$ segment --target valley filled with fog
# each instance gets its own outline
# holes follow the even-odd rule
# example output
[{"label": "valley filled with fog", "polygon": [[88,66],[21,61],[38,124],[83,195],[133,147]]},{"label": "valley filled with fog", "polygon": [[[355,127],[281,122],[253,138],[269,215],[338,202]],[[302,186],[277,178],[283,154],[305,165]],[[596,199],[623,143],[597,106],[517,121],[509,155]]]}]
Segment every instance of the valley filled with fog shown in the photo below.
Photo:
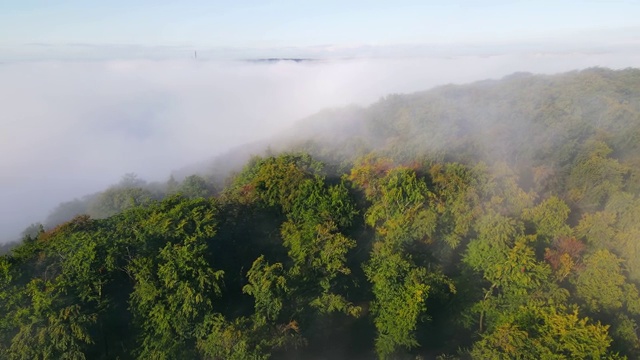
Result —
[{"label": "valley filled with fog", "polygon": [[327,108],[343,107],[352,104],[366,106],[389,94],[414,92],[445,84],[459,84],[488,79],[496,79],[520,71],[547,74],[598,66],[616,69],[640,64],[640,52],[629,48],[612,52],[516,52],[512,54],[412,57],[325,59],[299,62],[287,61],[261,62],[196,59],[170,60],[22,61],[0,63],[0,95],[5,101],[0,112],[0,121],[4,130],[0,134],[0,214],[0,237],[2,241],[15,240],[28,225],[43,221],[57,204],[100,191],[120,180],[124,174],[133,173],[148,181],[166,181],[174,170],[204,162],[246,143],[269,138],[289,128],[297,121]]}]

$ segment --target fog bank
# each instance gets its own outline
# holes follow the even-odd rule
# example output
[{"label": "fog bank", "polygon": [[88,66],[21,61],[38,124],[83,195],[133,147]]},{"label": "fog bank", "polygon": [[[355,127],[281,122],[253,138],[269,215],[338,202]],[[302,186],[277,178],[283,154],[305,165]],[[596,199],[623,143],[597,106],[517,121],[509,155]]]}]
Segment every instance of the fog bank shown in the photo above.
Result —
[{"label": "fog bank", "polygon": [[327,107],[343,106],[354,103],[365,106],[388,94],[413,92],[448,83],[462,83],[491,78],[498,78],[519,71],[550,74],[595,66],[617,68],[640,67],[640,49],[622,52],[521,53],[516,55],[503,55],[324,60],[297,63],[293,62],[256,63],[243,61],[149,60],[99,61],[13,62],[0,64],[0,126],[0,241],[13,240],[30,223],[43,220],[58,203],[101,190],[119,180],[123,174],[133,172],[147,180],[165,181],[172,170],[208,159],[233,147],[278,133],[300,119]]}]

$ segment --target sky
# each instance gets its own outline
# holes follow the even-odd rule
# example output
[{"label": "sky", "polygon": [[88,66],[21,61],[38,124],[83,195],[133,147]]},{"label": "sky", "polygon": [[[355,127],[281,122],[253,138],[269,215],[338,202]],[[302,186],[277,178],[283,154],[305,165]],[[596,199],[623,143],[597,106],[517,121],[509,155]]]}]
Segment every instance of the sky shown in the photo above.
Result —
[{"label": "sky", "polygon": [[[293,48],[308,54],[320,56],[352,54],[344,49],[368,47],[388,47],[426,45],[438,46],[455,44],[482,45],[553,42],[569,39],[573,42],[588,43],[601,42],[612,43],[637,41],[640,34],[640,1],[626,0],[505,1],[501,0],[479,1],[414,1],[410,0],[382,1],[335,1],[263,0],[229,1],[193,0],[189,1],[139,0],[88,1],[82,0],[0,0],[0,58],[36,58],[58,53],[50,48],[55,46],[67,58],[86,56],[99,52],[99,47],[110,47],[110,53],[128,57],[170,57],[191,56],[193,49],[218,49],[217,56],[234,55],[277,56],[281,53],[289,54]],[[384,55],[394,55],[389,49]]]},{"label": "sky", "polygon": [[[640,1],[294,1],[66,1],[0,0],[0,227],[0,242],[14,239],[31,223],[43,221],[57,204],[105,189],[129,172],[149,181],[166,181],[172,171],[213,158],[243,144],[263,139],[292,127],[295,122],[326,108],[356,104],[364,107],[391,93],[409,93],[451,83],[461,84],[486,79],[497,79],[518,71],[550,74],[596,66],[615,68],[640,66]],[[261,63],[244,61],[249,59],[289,57],[313,58],[318,61]]]}]

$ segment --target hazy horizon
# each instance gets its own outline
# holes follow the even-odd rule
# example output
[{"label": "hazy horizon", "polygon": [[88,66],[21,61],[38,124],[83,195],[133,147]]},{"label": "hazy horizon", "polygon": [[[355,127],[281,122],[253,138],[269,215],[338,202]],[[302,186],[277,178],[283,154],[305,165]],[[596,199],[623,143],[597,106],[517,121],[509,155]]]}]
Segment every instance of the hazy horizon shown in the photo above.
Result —
[{"label": "hazy horizon", "polygon": [[[300,4],[290,1],[233,3],[196,1],[188,5],[142,1],[135,4],[119,1],[99,5],[69,0],[57,2],[33,1],[0,4],[0,94],[6,101],[0,112],[0,168],[0,241],[16,238],[25,227],[44,218],[59,203],[102,190],[130,171],[149,181],[165,181],[172,170],[203,161],[242,144],[266,138],[323,109],[354,104],[366,106],[391,93],[409,93],[451,83],[457,84],[502,77],[518,71],[548,74],[599,66],[617,69],[640,65],[640,27],[635,16],[640,6],[639,2],[518,2],[490,1],[486,2],[456,1],[450,3],[406,1],[391,5],[384,2],[331,2]],[[264,58],[312,58],[320,61],[261,63],[243,61]]]}]

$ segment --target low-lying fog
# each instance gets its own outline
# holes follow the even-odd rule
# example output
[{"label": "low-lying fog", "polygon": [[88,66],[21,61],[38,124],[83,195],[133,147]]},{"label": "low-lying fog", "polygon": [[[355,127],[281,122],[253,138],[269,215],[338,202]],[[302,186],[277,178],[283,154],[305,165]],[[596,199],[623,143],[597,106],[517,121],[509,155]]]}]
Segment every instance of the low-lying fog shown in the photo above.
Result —
[{"label": "low-lying fog", "polygon": [[640,50],[633,53],[535,53],[512,55],[406,58],[365,60],[359,59],[261,63],[243,61],[159,60],[20,62],[0,63],[0,215],[0,242],[15,239],[23,229],[33,222],[42,221],[58,203],[101,190],[117,181],[126,173],[133,172],[147,180],[165,181],[172,170],[208,159],[230,148],[277,133],[297,120],[327,107],[336,107],[352,104],[368,105],[386,94],[413,92],[448,83],[463,83],[490,78],[499,78],[514,72],[554,73],[594,66],[621,68],[640,65]]}]

